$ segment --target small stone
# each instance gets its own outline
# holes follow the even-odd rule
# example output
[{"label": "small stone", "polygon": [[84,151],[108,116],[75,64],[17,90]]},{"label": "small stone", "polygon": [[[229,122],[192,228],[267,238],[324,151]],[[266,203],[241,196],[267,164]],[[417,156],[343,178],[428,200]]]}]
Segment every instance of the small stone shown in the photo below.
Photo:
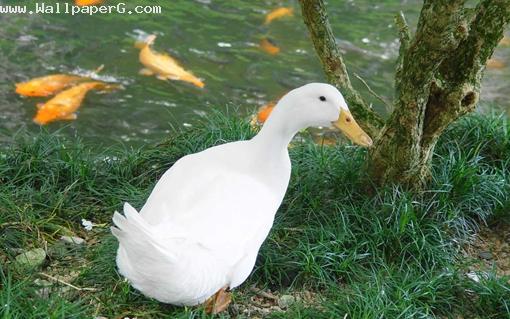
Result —
[{"label": "small stone", "polygon": [[493,258],[493,256],[491,252],[487,251],[481,251],[483,252],[479,252],[478,256],[482,259],[488,260],[492,260]]},{"label": "small stone", "polygon": [[15,261],[19,266],[30,269],[34,269],[42,265],[44,262],[46,258],[46,254],[45,250],[41,248],[37,248],[29,251],[24,252],[15,257]]},{"label": "small stone", "polygon": [[66,243],[78,245],[81,245],[85,243],[85,240],[82,238],[75,236],[63,236],[59,239],[62,241]]},{"label": "small stone", "polygon": [[278,301],[278,305],[283,309],[285,309],[291,306],[296,300],[294,296],[288,295],[282,295]]}]

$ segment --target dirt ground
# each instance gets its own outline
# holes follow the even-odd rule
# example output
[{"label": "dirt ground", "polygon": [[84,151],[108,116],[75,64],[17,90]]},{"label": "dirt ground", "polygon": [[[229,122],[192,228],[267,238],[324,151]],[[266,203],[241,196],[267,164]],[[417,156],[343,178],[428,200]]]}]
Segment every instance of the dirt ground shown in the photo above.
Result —
[{"label": "dirt ground", "polygon": [[494,269],[499,276],[510,276],[510,222],[500,222],[489,226],[483,227],[473,240],[475,241],[463,250],[467,258],[471,257],[474,262],[469,268],[470,270],[475,272],[480,271],[486,272]]}]

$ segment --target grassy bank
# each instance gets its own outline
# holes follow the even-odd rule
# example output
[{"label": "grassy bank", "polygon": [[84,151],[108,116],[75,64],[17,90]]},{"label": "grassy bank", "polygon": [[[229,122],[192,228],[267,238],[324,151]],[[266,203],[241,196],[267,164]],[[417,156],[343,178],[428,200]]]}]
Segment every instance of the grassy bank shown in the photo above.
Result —
[{"label": "grassy bank", "polygon": [[[290,186],[271,233],[260,253],[255,270],[248,282],[235,292],[234,306],[223,317],[254,313],[253,303],[272,303],[249,287],[255,286],[264,291],[271,290],[275,296],[292,295],[296,301],[288,307],[268,308],[273,318],[344,318],[394,318],[455,317],[510,318],[510,276],[488,268],[474,280],[466,275],[478,261],[461,253],[481,224],[491,221],[505,222],[510,217],[510,125],[504,118],[475,115],[464,119],[451,128],[439,142],[434,160],[433,179],[428,189],[415,195],[396,187],[369,192],[363,166],[366,150],[350,146],[329,147],[316,145],[306,140],[295,144],[291,149],[293,172]],[[164,143],[137,150],[114,148],[96,154],[78,140],[65,140],[43,132],[37,136],[20,134],[12,145],[4,145],[0,153],[0,277],[1,281],[0,308],[3,318],[75,318],[105,317],[172,318],[205,317],[201,308],[174,308],[147,299],[134,290],[117,274],[114,262],[116,243],[108,229],[112,213],[126,200],[139,209],[159,176],[181,156],[224,142],[248,138],[254,134],[248,124],[241,120],[218,116],[192,129],[174,133]],[[48,253],[43,265],[31,270],[21,269],[15,259],[20,252],[41,247]],[[69,233],[87,239],[84,245],[63,245],[59,238]],[[80,225],[82,217],[100,225],[88,232]]]}]

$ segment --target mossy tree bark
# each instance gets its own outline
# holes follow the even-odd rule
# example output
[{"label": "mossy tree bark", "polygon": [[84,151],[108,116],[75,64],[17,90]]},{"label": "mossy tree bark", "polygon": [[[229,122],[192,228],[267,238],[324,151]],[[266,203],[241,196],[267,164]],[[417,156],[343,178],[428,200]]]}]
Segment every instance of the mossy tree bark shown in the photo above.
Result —
[{"label": "mossy tree bark", "polygon": [[348,102],[351,110],[353,114],[362,127],[369,135],[374,136],[383,127],[384,123],[383,119],[371,109],[358,92],[352,87],[346,67],[332,31],[324,5],[323,0],[319,1],[300,1],[302,9],[304,20],[311,34],[311,38],[324,70],[329,82],[339,88]]},{"label": "mossy tree bark", "polygon": [[503,35],[504,30],[510,19],[510,0],[480,0],[475,8],[465,8],[465,0],[424,0],[415,35],[412,36],[402,14],[396,17],[401,44],[397,66],[395,84],[396,92],[393,112],[385,122],[369,108],[362,98],[352,87],[341,55],[336,45],[323,0],[300,0],[304,20],[310,32],[315,48],[330,82],[338,87],[345,94],[354,114],[375,139],[374,147],[370,150],[369,169],[374,182],[379,185],[397,183],[413,187],[420,187],[429,179],[431,159],[436,142],[446,127],[461,116],[474,110],[479,98],[482,75],[486,64]]}]

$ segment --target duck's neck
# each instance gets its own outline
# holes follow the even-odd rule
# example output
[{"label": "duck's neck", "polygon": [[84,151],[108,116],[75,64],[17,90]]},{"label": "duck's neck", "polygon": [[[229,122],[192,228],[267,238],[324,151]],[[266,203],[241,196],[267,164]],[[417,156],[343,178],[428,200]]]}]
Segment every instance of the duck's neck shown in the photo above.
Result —
[{"label": "duck's neck", "polygon": [[253,138],[254,143],[260,146],[263,152],[269,154],[281,154],[282,152],[286,153],[288,145],[294,136],[300,129],[295,122],[289,119],[284,112],[285,110],[277,105],[259,133]]}]

